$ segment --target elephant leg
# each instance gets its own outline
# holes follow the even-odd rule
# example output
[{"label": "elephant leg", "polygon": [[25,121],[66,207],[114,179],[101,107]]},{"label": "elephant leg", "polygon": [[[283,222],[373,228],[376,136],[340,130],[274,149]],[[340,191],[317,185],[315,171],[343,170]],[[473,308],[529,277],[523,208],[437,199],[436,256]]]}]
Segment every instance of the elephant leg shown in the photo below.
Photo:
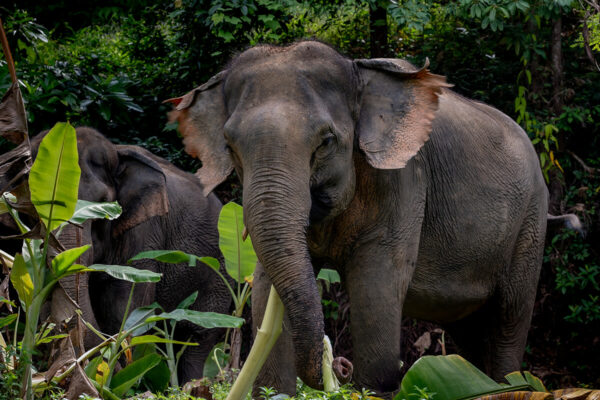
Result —
[{"label": "elephant leg", "polygon": [[541,211],[538,222],[524,224],[522,229],[517,238],[509,269],[509,270],[501,276],[507,278],[500,281],[497,293],[498,312],[495,322],[496,328],[492,331],[491,340],[493,348],[493,359],[489,360],[490,370],[490,376],[495,379],[500,379],[509,373],[520,369],[532,316],[543,255],[546,225]]},{"label": "elephant leg", "polygon": [[403,249],[395,255],[382,249],[378,244],[361,249],[353,259],[351,264],[346,266],[345,283],[350,298],[350,318],[353,349],[354,379],[358,388],[366,387],[376,392],[376,396],[388,397],[398,389],[401,378],[400,340],[402,312],[402,306],[414,269],[418,246],[411,246],[409,250]]},{"label": "elephant leg", "polygon": [[176,333],[176,340],[197,342],[199,346],[191,346],[187,347],[181,356],[178,366],[178,370],[179,384],[182,385],[194,379],[198,379],[202,378],[206,360],[212,349],[224,335],[224,329],[199,329],[196,327],[194,334],[190,334],[190,330],[186,329]]},{"label": "elephant leg", "polygon": [[[177,328],[176,339],[184,341],[190,340],[199,344],[199,346],[191,346],[186,348],[180,359],[178,371],[179,383],[183,384],[193,379],[198,379],[203,376],[204,364],[210,352],[219,341],[224,339],[225,329],[205,329],[186,321],[178,322]],[[184,275],[197,282],[204,279],[203,287],[198,289],[198,296],[191,309],[202,312],[212,312],[224,314],[230,314],[232,299],[225,283],[215,274],[210,271],[210,275],[203,274],[191,277],[188,275]],[[161,296],[165,295],[163,287],[162,289]],[[177,279],[181,279],[179,275]]]},{"label": "elephant leg", "polygon": [[[288,317],[286,312],[283,322],[283,330],[259,374],[255,382],[253,392],[253,397],[258,398],[260,387],[274,388],[278,393],[284,393],[294,397],[296,391],[296,374],[293,340],[288,328],[290,326]],[[254,274],[252,297],[252,313],[253,333],[256,337],[256,333],[262,322],[271,286],[271,282],[260,262],[258,262]]]}]

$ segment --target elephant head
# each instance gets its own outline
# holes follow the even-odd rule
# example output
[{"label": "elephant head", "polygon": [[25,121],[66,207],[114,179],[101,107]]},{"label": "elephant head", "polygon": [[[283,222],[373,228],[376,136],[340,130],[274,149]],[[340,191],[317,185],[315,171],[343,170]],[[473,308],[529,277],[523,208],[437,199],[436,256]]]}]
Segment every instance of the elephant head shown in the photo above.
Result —
[{"label": "elephant head", "polygon": [[[80,227],[69,225],[64,229],[60,237],[61,242],[68,248],[92,243],[92,248],[85,253],[80,261],[87,265],[94,263],[122,263],[134,254],[117,254],[117,243],[121,242],[129,230],[153,217],[167,214],[169,206],[165,175],[159,164],[152,158],[150,154],[135,146],[116,146],[94,129],[84,127],[76,128],[81,174],[79,188],[79,199],[97,202],[108,202],[117,201],[123,209],[121,217],[113,221],[103,220],[87,221]],[[98,327],[92,308],[88,287],[89,274],[78,274],[62,279],[61,284],[65,290],[81,307],[85,319]],[[46,132],[43,132],[32,139],[33,156],[37,154],[38,147]],[[85,341],[86,347],[98,340],[94,335],[88,335]]]},{"label": "elephant head", "polygon": [[326,224],[344,211],[355,196],[356,185],[355,158],[362,157],[375,169],[401,169],[428,140],[441,89],[447,85],[443,77],[429,73],[425,67],[418,69],[406,61],[391,59],[349,60],[322,43],[309,41],[285,47],[260,46],[249,49],[234,59],[227,69],[185,96],[169,100],[176,105],[170,119],[178,121],[186,151],[200,158],[204,164],[197,174],[204,183],[207,192],[223,181],[234,168],[242,180],[245,221],[259,259],[280,296],[289,315],[296,357],[295,363],[300,378],[312,387],[321,388],[322,341],[324,334],[323,316],[307,239],[307,230],[311,225]]}]

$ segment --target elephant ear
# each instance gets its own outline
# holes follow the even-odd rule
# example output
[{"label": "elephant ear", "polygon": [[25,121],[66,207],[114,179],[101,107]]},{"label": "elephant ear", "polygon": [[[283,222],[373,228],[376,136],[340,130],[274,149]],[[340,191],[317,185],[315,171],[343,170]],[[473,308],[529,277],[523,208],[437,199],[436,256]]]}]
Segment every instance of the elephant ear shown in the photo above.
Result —
[{"label": "elephant ear", "polygon": [[361,150],[365,153],[370,166],[380,169],[393,169],[402,168],[419,150],[429,138],[435,113],[438,107],[438,96],[444,87],[450,87],[443,76],[432,74],[427,70],[429,61],[419,70],[407,61],[396,59],[363,59],[355,61],[362,83],[362,91],[359,115],[356,130]]},{"label": "elephant ear", "polygon": [[122,214],[116,221],[112,234],[117,237],[126,231],[153,217],[165,215],[169,210],[169,203],[167,190],[166,175],[159,164],[148,151],[137,146],[116,146],[119,159],[119,165],[115,179],[117,183],[117,199],[123,210]]},{"label": "elephant ear", "polygon": [[195,173],[203,186],[203,192],[206,196],[229,176],[233,170],[233,163],[223,133],[223,127],[227,119],[222,89],[222,81],[227,71],[223,71],[213,77],[206,83],[181,97],[166,100],[174,105],[175,109],[169,113],[169,122],[178,122],[178,129],[182,136],[186,152],[193,157],[199,158],[202,162],[202,167]]}]

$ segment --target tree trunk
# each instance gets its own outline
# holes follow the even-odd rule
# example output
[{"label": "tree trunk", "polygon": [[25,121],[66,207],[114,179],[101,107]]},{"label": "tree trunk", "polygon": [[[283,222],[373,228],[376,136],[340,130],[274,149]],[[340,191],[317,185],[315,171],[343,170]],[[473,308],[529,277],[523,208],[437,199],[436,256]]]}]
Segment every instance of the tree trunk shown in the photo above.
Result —
[{"label": "tree trunk", "polygon": [[556,115],[560,114],[563,105],[562,96],[562,76],[563,72],[561,36],[562,32],[562,17],[558,16],[554,21],[552,26],[551,47],[551,56],[552,78],[553,89],[552,104],[552,109]]},{"label": "tree trunk", "polygon": [[387,37],[388,33],[387,18],[387,1],[377,1],[374,6],[370,6],[370,27],[369,25],[370,33],[370,54],[371,58],[380,58],[389,56],[388,43]]}]

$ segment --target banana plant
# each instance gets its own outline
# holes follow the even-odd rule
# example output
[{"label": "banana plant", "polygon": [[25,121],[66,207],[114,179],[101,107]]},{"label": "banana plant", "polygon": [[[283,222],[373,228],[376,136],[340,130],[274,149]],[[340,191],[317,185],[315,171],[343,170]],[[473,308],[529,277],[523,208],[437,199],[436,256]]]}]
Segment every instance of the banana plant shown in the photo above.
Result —
[{"label": "banana plant", "polygon": [[[186,263],[191,266],[196,266],[200,262],[210,267],[218,274],[225,284],[232,297],[235,309],[233,313],[235,317],[241,318],[245,307],[251,294],[251,288],[252,278],[257,261],[257,257],[252,246],[251,240],[245,233],[243,221],[243,208],[235,202],[231,202],[222,207],[218,221],[219,239],[219,247],[224,257],[226,271],[230,278],[226,278],[220,271],[220,264],[218,260],[212,257],[201,257],[179,251],[159,250],[143,252],[134,257],[131,261],[148,258],[167,263]],[[231,335],[230,358],[231,367],[238,370],[240,365],[241,333],[240,328],[234,328]],[[230,284],[233,279],[234,285]]]},{"label": "banana plant", "polygon": [[[187,310],[186,307],[191,300],[191,296],[182,303],[179,308],[167,313],[156,303],[129,312],[135,285],[144,282],[156,282],[160,280],[161,274],[146,270],[120,265],[107,265],[93,264],[88,269],[104,272],[118,279],[124,280],[132,283],[129,297],[119,332],[115,335],[107,337],[89,324],[86,325],[103,339],[102,343],[86,353],[84,358],[76,362],[80,363],[98,353],[102,353],[92,359],[85,369],[86,373],[101,394],[107,399],[119,399],[148,372],[158,365],[164,358],[156,352],[152,352],[132,362],[118,372],[114,373],[117,362],[122,355],[130,353],[132,348],[141,345],[161,343],[167,345],[167,352],[159,350],[167,360],[170,371],[175,372],[177,367],[173,353],[173,345],[194,346],[198,343],[177,341],[172,339],[174,329],[170,331],[156,328],[155,324],[160,321],[166,324],[166,320],[177,321],[187,320],[205,328],[223,327],[228,328],[241,326],[243,320],[232,316],[215,313]],[[151,327],[160,332],[162,337],[152,334],[145,334]],[[54,379],[59,383],[70,371],[68,370]],[[173,386],[177,386],[177,381],[171,381]],[[163,310],[159,315],[155,312],[159,310]]]},{"label": "banana plant", "polygon": [[[0,197],[0,213],[9,213],[15,221],[22,234],[24,241],[22,253],[18,253],[13,257],[10,279],[18,294],[21,307],[27,314],[19,359],[24,371],[22,382],[22,396],[29,400],[33,398],[32,375],[32,356],[35,350],[38,325],[41,307],[52,291],[57,282],[66,276],[87,270],[85,266],[76,263],[77,259],[88,250],[89,245],[69,249],[51,257],[50,249],[60,249],[57,238],[62,227],[68,223],[75,213],[77,206],[77,198],[80,173],[75,129],[68,123],[57,123],[43,139],[38,150],[38,155],[29,173],[28,184],[29,190],[18,190],[18,195],[4,194]],[[106,205],[98,204],[88,217],[112,218],[121,213],[117,204]],[[23,211],[29,202],[34,206],[29,208],[29,213],[37,216],[38,222],[32,230],[23,223],[17,210]]]}]

